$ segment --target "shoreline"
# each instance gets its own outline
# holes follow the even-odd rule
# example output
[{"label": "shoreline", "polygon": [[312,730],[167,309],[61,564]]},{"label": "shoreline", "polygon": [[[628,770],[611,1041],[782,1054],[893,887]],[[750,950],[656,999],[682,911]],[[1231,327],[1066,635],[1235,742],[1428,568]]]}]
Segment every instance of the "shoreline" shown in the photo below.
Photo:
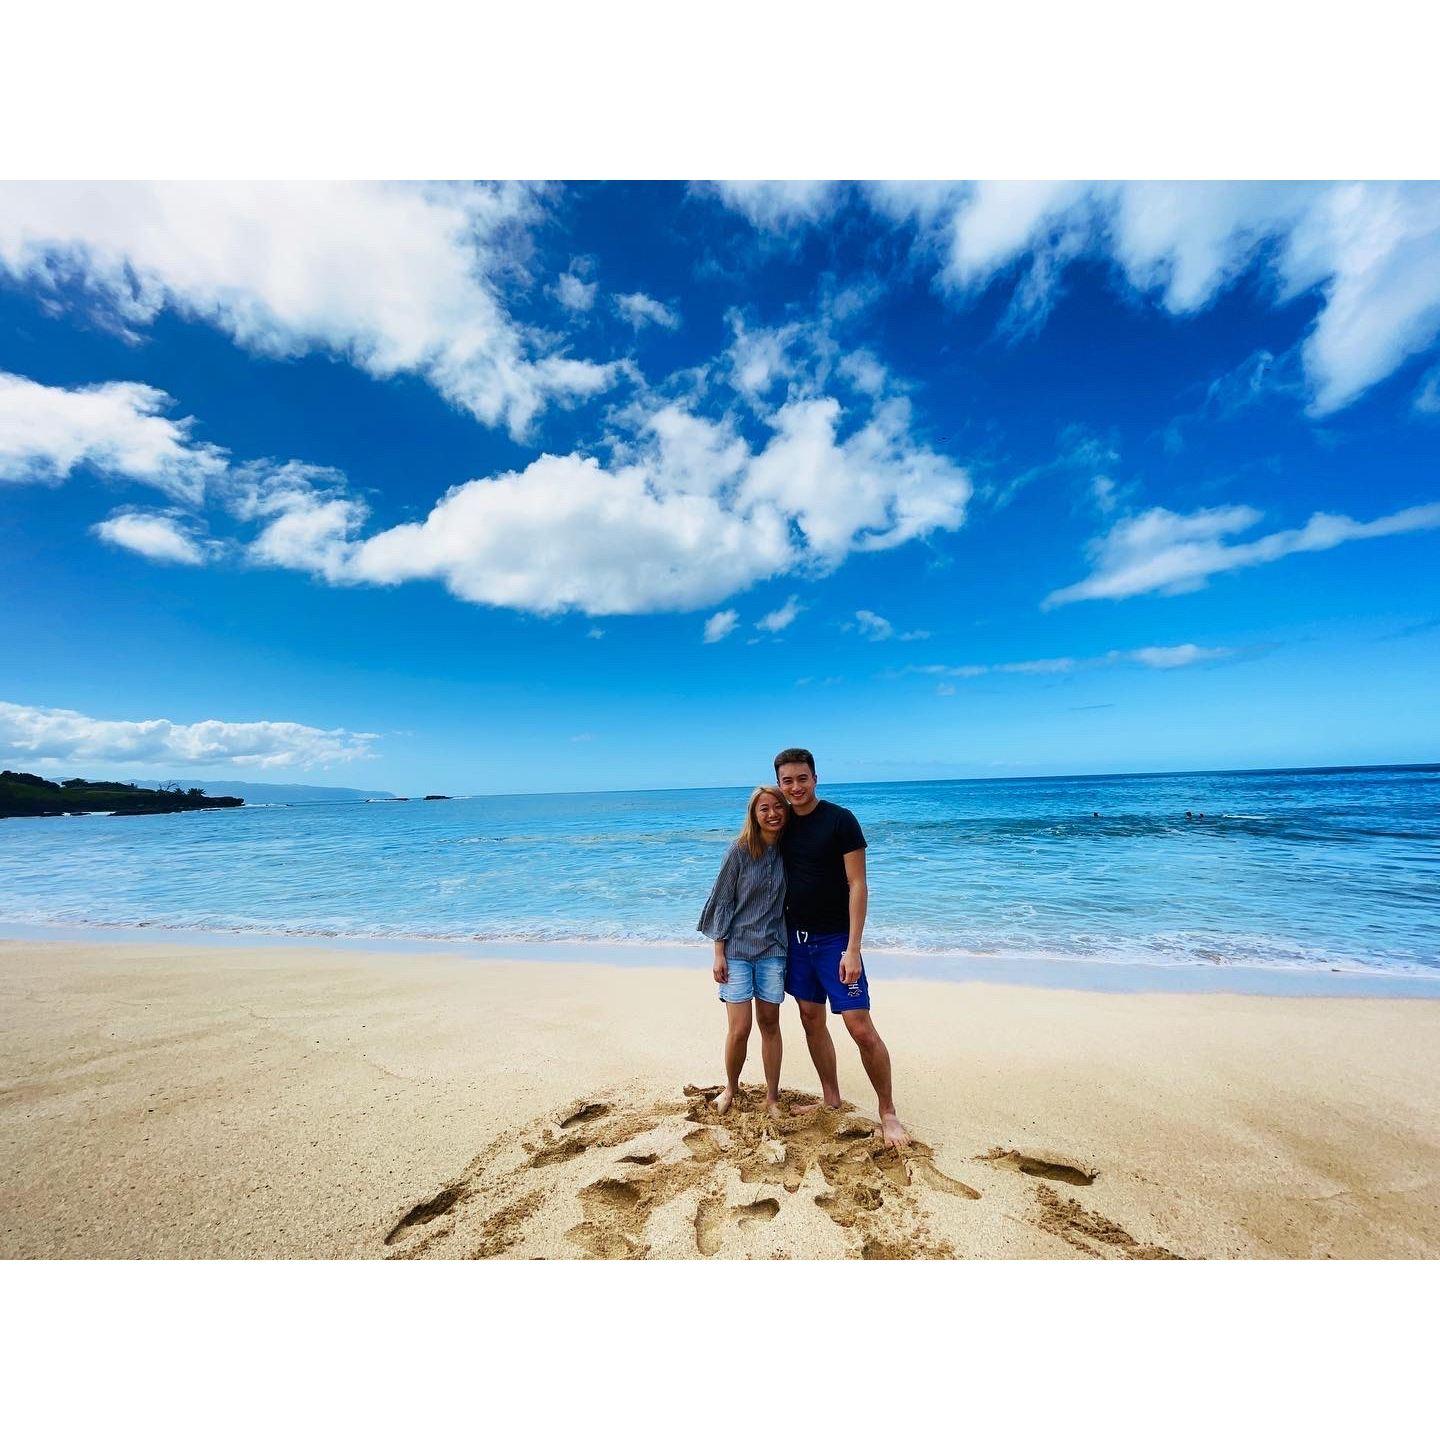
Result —
[{"label": "shoreline", "polygon": [[[833,1025],[849,1113],[765,1120],[754,1094],[722,1123],[696,1091],[719,1080],[722,1019],[705,971],[325,948],[160,944],[0,942],[0,1156],[7,1178],[0,1253],[9,1258],[1440,1258],[1439,1008],[1388,999],[1085,991],[1009,984],[876,979],[876,1021],[894,1054],[899,1112],[919,1143],[903,1167],[873,1140],[874,1102],[853,1047]],[[786,1090],[811,1094],[815,1082],[794,1005],[782,1006]],[[758,1041],[752,1040],[745,1081],[759,1079]]]},{"label": "shoreline", "polygon": [[[1274,965],[1163,963],[1125,958],[1095,959],[1047,954],[992,955],[871,948],[865,954],[876,978],[963,984],[985,983],[1108,993],[1222,994],[1284,997],[1425,999],[1440,1000],[1440,971],[1433,976],[1357,969],[1320,969]],[[452,956],[476,960],[510,960],[539,963],[605,964],[639,968],[709,969],[709,942],[691,943],[594,940],[480,940],[401,936],[375,937],[244,931],[214,931],[155,925],[38,924],[0,921],[0,942],[25,941],[39,944],[158,945],[204,949],[242,948],[331,951],[384,955]]]}]

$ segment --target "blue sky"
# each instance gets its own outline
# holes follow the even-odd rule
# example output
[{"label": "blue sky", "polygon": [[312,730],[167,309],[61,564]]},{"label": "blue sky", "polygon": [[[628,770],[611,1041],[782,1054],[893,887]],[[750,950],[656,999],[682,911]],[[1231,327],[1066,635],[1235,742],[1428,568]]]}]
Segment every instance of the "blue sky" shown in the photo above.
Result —
[{"label": "blue sky", "polygon": [[0,186],[0,674],[0,763],[59,774],[288,780],[446,793],[749,783],[781,745],[809,744],[831,781],[1434,760],[1440,693],[1440,185],[1078,185],[1056,185]]}]

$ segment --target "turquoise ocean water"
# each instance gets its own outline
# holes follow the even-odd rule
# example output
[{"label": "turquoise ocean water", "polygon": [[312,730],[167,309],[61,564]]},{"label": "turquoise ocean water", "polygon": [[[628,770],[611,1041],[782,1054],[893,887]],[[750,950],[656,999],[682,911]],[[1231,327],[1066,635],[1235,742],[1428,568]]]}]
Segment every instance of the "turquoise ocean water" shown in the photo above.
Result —
[{"label": "turquoise ocean water", "polygon": [[[1440,766],[1401,768],[834,785],[820,792],[857,813],[869,841],[870,911],[866,946],[910,953],[1108,960],[1191,966],[1242,965],[1440,975]],[[393,939],[687,942],[749,792],[748,788],[496,797],[424,802],[329,802],[141,818],[86,817],[0,821],[0,922],[25,925],[118,925],[282,935]]]}]

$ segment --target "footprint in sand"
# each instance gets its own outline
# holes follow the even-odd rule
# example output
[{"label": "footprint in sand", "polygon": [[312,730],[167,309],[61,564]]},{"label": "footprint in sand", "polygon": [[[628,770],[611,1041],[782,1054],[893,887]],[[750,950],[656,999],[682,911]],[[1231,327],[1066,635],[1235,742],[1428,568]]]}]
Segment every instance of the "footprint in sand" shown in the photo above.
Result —
[{"label": "footprint in sand", "polygon": [[415,1205],[401,1217],[383,1239],[387,1246],[393,1245],[414,1227],[427,1225],[434,1220],[449,1213],[464,1196],[466,1187],[457,1184],[445,1187],[434,1196]]},{"label": "footprint in sand", "polygon": [[995,1147],[985,1153],[973,1158],[998,1167],[1012,1169],[1033,1177],[1062,1182],[1073,1186],[1090,1186],[1098,1176],[1099,1171],[1082,1163],[1044,1151],[1030,1153]]},{"label": "footprint in sand", "polygon": [[[1032,1223],[1042,1230],[1057,1235],[1082,1253],[1096,1258],[1181,1259],[1164,1246],[1140,1243],[1122,1227],[1096,1211],[1084,1208],[1076,1199],[1061,1196],[1050,1184],[1040,1183],[1035,1189]],[[1082,1162],[1044,1150],[1026,1152],[997,1146],[974,1159],[1045,1181],[1052,1181],[1075,1187],[1091,1187],[1100,1171]]]},{"label": "footprint in sand", "polygon": [[1080,1251],[1091,1256],[1147,1260],[1177,1260],[1183,1258],[1164,1247],[1139,1242],[1122,1227],[1096,1212],[1086,1209],[1072,1198],[1062,1197],[1048,1185],[1040,1184],[1035,1191],[1039,1217],[1034,1221],[1040,1228],[1058,1235]]}]

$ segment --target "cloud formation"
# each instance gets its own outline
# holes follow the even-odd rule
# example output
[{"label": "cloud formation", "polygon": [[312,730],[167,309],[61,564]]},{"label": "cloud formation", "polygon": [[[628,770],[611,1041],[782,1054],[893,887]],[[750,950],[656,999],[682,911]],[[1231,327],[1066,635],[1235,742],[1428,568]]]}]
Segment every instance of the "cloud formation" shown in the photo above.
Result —
[{"label": "cloud formation", "polygon": [[1158,507],[1120,520],[1106,533],[1090,543],[1088,552],[1093,568],[1088,578],[1050,593],[1042,604],[1046,608],[1092,599],[1122,599],[1149,593],[1173,595],[1200,590],[1214,574],[1271,562],[1291,554],[1328,550],[1346,542],[1440,528],[1440,502],[1411,507],[1365,523],[1342,515],[1315,513],[1304,526],[1272,533],[1250,541],[1232,543],[1232,537],[1254,528],[1263,517],[1262,512],[1245,504],[1216,507],[1183,515]]},{"label": "cloud formation", "polygon": [[192,440],[193,419],[172,420],[163,413],[174,404],[163,391],[135,382],[114,382],[72,389],[42,385],[23,376],[0,372],[0,482],[59,484],[85,465],[105,474],[150,485],[181,501],[198,502],[208,483],[225,471],[227,462],[224,450]]},{"label": "cloud formation", "polygon": [[679,315],[670,307],[642,292],[615,295],[614,302],[617,313],[637,330],[653,324],[668,330],[677,329],[681,323]]},{"label": "cloud formation", "polygon": [[760,229],[781,230],[797,224],[816,222],[832,212],[839,198],[840,189],[834,182],[797,180],[708,181],[695,189],[716,193],[728,207],[740,212]]},{"label": "cloud formation", "polygon": [[855,622],[864,638],[874,641],[882,641],[893,637],[894,628],[891,622],[875,612],[865,609],[855,611]]},{"label": "cloud formation", "polygon": [[[1067,267],[1082,259],[1109,261],[1125,286],[1177,316],[1198,313],[1243,276],[1258,270],[1275,306],[1312,296],[1318,309],[1299,349],[1313,416],[1332,415],[1432,345],[1440,331],[1440,185],[1429,182],[1176,182],[985,181],[968,184],[890,182],[863,186],[851,192],[890,223],[916,226],[919,252],[933,256],[940,288],[958,303],[973,298],[1003,274],[1013,280],[1011,303],[1002,327],[1014,336],[1038,329],[1061,293]],[[819,184],[753,182],[714,186],[711,192],[763,230],[822,221],[840,203],[841,191]]]},{"label": "cloud formation", "polygon": [[525,229],[539,214],[537,192],[523,185],[429,185],[307,181],[252,183],[8,183],[0,195],[0,269],[63,302],[77,291],[124,331],[139,331],[165,309],[215,326],[247,350],[276,358],[321,353],[343,358],[374,377],[419,374],[456,407],[520,436],[546,403],[568,403],[606,389],[618,379],[620,367],[556,354],[546,338],[514,322],[502,302],[501,282],[523,248]]},{"label": "cloud formation", "polygon": [[[1090,669],[1121,664],[1137,664],[1146,668],[1168,670],[1227,658],[1236,653],[1229,647],[1204,647],[1190,643],[1169,646],[1149,646],[1128,650],[1112,650],[1103,655],[1090,657],[1069,656],[1000,663],[955,665],[933,664],[906,666],[899,674],[916,674],[959,679],[972,679],[994,674],[1036,675],[1068,674],[1078,669]],[[954,694],[954,686],[941,685],[941,693]]]},{"label": "cloud formation", "polygon": [[[107,475],[147,483],[197,507],[207,501],[259,530],[239,548],[253,564],[304,571],[334,584],[394,584],[417,579],[438,579],[463,600],[542,613],[630,614],[698,608],[780,574],[829,572],[853,552],[885,550],[963,524],[972,487],[966,472],[912,435],[910,404],[904,395],[860,395],[857,417],[811,382],[794,388],[791,401],[762,411],[763,444],[747,443],[728,414],[716,419],[696,414],[687,398],[634,405],[621,414],[610,463],[579,453],[541,456],[523,469],[456,485],[438,500],[425,519],[364,536],[369,507],[336,471],[299,462],[236,462],[226,449],[192,441],[193,420],[166,418],[170,397],[149,387],[118,383],[71,391],[0,375],[0,473],[12,479],[61,480],[83,462]],[[133,512],[101,523],[100,538],[158,560],[196,564],[225,547],[198,545],[177,516],[139,520]]]},{"label": "cloud formation", "polygon": [[797,596],[791,595],[781,606],[765,615],[756,622],[756,628],[770,634],[777,634],[790,626],[801,612],[804,607],[799,604]]},{"label": "cloud formation", "polygon": [[706,621],[703,632],[704,643],[712,644],[724,639],[735,630],[739,619],[738,612],[733,609],[726,609],[713,615]]},{"label": "cloud formation", "polygon": [[728,419],[708,420],[675,401],[635,420],[635,433],[609,465],[583,454],[543,455],[522,470],[466,482],[447,491],[424,519],[358,538],[366,507],[335,490],[323,496],[280,488],[279,513],[250,549],[257,561],[314,573],[333,583],[395,584],[420,579],[439,580],[462,600],[549,614],[573,610],[596,616],[699,608],[781,574],[825,574],[857,551],[882,551],[963,523],[972,486],[964,471],[911,436],[907,400],[885,400],[846,435],[839,401],[823,397],[790,402],[765,417],[770,439],[756,449],[742,438]]},{"label": "cloud formation", "polygon": [[156,562],[167,562],[193,566],[203,564],[206,558],[205,551],[177,516],[164,512],[127,511],[118,513],[94,527],[94,531],[101,539],[120,548],[127,549]]},{"label": "cloud formation", "polygon": [[311,768],[373,757],[374,734],[337,729],[325,730],[292,722],[263,721],[237,722],[210,720],[181,725],[164,719],[133,721],[100,720],[75,711],[0,702],[0,755],[10,762],[33,766],[87,763],[182,766],[222,763],[261,768],[290,767]]},{"label": "cloud formation", "polygon": [[1226,658],[1234,652],[1228,647],[1203,647],[1190,643],[1171,646],[1147,646],[1127,652],[1113,652],[1120,658],[1129,658],[1149,668],[1166,669],[1179,668],[1193,664]]},{"label": "cloud formation", "polygon": [[572,269],[561,275],[556,283],[555,294],[559,303],[567,309],[576,312],[586,312],[593,308],[598,286],[596,282],[586,282]]}]

